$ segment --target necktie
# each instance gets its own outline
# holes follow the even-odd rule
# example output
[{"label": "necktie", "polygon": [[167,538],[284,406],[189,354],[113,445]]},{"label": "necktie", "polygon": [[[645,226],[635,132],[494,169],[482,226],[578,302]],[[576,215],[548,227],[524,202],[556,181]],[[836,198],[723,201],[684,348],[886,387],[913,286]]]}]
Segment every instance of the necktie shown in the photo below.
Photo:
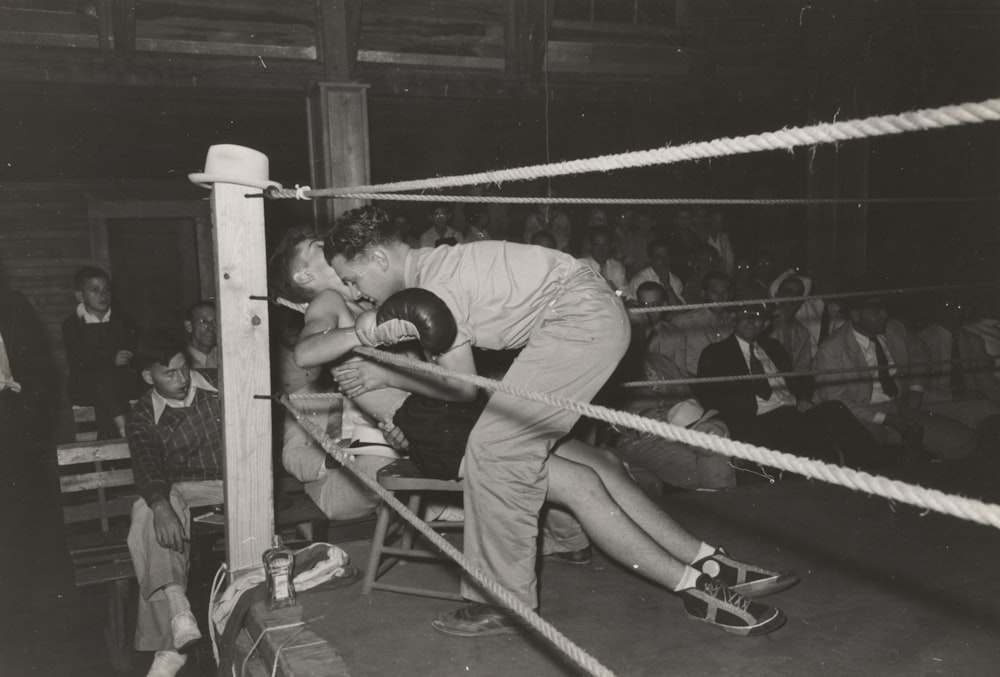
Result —
[{"label": "necktie", "polygon": [[[767,378],[751,381],[756,396],[763,400],[769,400],[772,394],[772,389]],[[764,375],[765,371],[762,364],[756,356],[756,344],[749,344],[749,359],[750,373],[753,375]]]},{"label": "necktie", "polygon": [[824,302],[821,318],[818,343],[822,343],[829,335],[830,323],[830,310],[828,305]]},{"label": "necktie", "polygon": [[957,392],[964,390],[964,371],[963,366],[960,361],[961,357],[959,342],[959,335],[957,331],[953,331],[951,337],[951,347],[950,384],[952,389]]},{"label": "necktie", "polygon": [[893,398],[898,395],[898,388],[891,376],[889,372],[887,356],[877,336],[875,336],[871,339],[874,344],[876,359],[878,367],[878,378],[883,391],[888,397]]}]

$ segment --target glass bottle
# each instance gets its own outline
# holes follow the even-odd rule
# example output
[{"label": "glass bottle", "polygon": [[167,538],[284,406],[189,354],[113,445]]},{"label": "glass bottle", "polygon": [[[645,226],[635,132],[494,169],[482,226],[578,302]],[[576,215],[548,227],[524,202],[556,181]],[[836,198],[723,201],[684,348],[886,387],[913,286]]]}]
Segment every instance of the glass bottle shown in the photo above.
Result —
[{"label": "glass bottle", "polygon": [[274,534],[272,545],[263,555],[263,562],[266,578],[266,597],[268,609],[276,609],[296,605],[296,595],[293,582],[294,574],[294,557],[292,551],[283,544],[281,536]]}]

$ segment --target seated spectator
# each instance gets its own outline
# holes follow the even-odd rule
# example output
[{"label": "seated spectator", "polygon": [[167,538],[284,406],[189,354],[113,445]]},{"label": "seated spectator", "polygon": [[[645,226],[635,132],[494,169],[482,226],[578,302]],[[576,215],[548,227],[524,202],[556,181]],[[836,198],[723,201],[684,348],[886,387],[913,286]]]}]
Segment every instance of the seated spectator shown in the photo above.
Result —
[{"label": "seated spectator", "polygon": [[414,235],[411,221],[407,215],[402,213],[398,213],[392,216],[392,224],[400,234],[400,238],[412,247],[417,249],[421,246],[418,239]]},{"label": "seated spectator", "polygon": [[[885,464],[886,457],[844,405],[833,401],[813,405],[799,380],[774,377],[726,383],[700,383],[693,386],[703,407],[716,410],[727,425],[733,439],[776,450],[854,467],[867,467]],[[724,340],[706,347],[699,359],[698,378],[744,375],[768,375],[791,371],[791,359],[781,344],[763,334],[767,311],[763,304],[736,308],[734,331]]]},{"label": "seated spectator", "polygon": [[69,369],[68,394],[70,401],[77,406],[94,406],[99,439],[124,436],[125,421],[131,400],[141,392],[141,384],[130,364],[133,358],[137,331],[134,322],[119,310],[112,310],[111,278],[103,270],[93,267],[83,267],[74,274],[75,293],[78,304],[75,313],[64,321],[62,331]]},{"label": "seated spectator", "polygon": [[[329,519],[346,520],[358,518],[372,513],[381,501],[376,494],[359,481],[354,473],[340,466],[296,421],[290,413],[286,413],[282,451],[282,464],[287,472],[304,484],[306,493]],[[305,416],[334,439],[346,438],[355,440],[351,445],[351,451],[362,470],[373,476],[381,468],[399,458],[399,454],[387,444],[379,429],[360,424],[360,415],[349,401],[339,398],[306,400],[297,405],[305,410]],[[304,386],[296,392],[307,393],[331,392],[320,381],[328,381],[325,377]],[[345,419],[350,420],[350,430],[345,424]],[[349,406],[354,410],[354,414],[346,410]]]},{"label": "seated spectator", "polygon": [[617,251],[629,277],[634,275],[648,265],[648,246],[654,237],[652,230],[652,221],[646,216],[640,219],[638,214],[629,209],[623,209],[617,214],[615,231]]},{"label": "seated spectator", "polygon": [[[431,204],[429,215],[431,225],[419,238],[419,247],[437,247],[439,241],[446,240],[442,244],[464,243],[465,239],[463,235],[451,225],[453,213],[450,205],[442,203]],[[449,238],[454,239],[454,243],[446,242]]]},{"label": "seated spectator", "polygon": [[716,211],[709,216],[705,243],[713,247],[718,253],[722,270],[732,276],[734,272],[735,258],[729,234],[726,229],[724,212]]},{"label": "seated spectator", "polygon": [[686,303],[696,304],[707,301],[702,295],[705,276],[714,271],[722,271],[721,265],[718,253],[714,248],[708,245],[702,244],[691,250],[693,269],[685,281],[682,295]]},{"label": "seated spectator", "polygon": [[558,244],[554,235],[550,232],[542,230],[532,234],[529,244],[536,245],[552,249],[558,249]]},{"label": "seated spectator", "polygon": [[186,352],[190,366],[195,369],[218,368],[216,324],[216,309],[213,301],[200,301],[189,307],[188,318],[184,322],[184,327],[188,337]]},{"label": "seated spectator", "polygon": [[469,227],[469,231],[475,235],[476,239],[493,239],[489,226],[490,222],[489,212],[486,205],[479,205],[473,204],[468,206],[466,220]]},{"label": "seated spectator", "polygon": [[[936,410],[961,421],[972,428],[981,428],[987,417],[1000,414],[1000,381],[993,372],[995,361],[987,355],[983,338],[965,328],[964,323],[970,318],[968,306],[956,297],[948,297],[936,304],[935,323],[920,331],[917,337],[928,347],[931,360],[935,362],[950,360],[951,364],[935,365],[930,368],[925,401],[936,404]],[[947,412],[940,410],[949,401],[953,405]],[[990,407],[984,406],[986,402],[992,403]],[[990,425],[998,424],[995,419]]]},{"label": "seated spectator", "polygon": [[473,242],[486,240],[490,239],[489,233],[475,225],[472,218],[457,218],[453,217],[453,226],[458,235],[456,238],[461,242]]},{"label": "seated spectator", "polygon": [[[784,301],[777,304],[778,311],[771,321],[768,336],[779,341],[791,358],[792,371],[810,371],[815,348],[812,337],[807,328],[796,318],[803,302],[799,301]],[[802,279],[797,276],[786,276],[777,286],[772,296],[778,299],[800,297],[806,294]]]},{"label": "seated spectator", "polygon": [[624,265],[611,257],[614,242],[611,232],[606,228],[594,228],[589,231],[590,255],[579,259],[584,263],[603,276],[613,290],[623,293],[628,286]]},{"label": "seated spectator", "polygon": [[140,496],[132,508],[128,544],[139,586],[135,649],[156,652],[149,674],[158,677],[176,675],[188,658],[180,651],[202,637],[186,595],[190,547],[190,508],[223,503],[222,462],[223,455],[221,399],[210,374],[190,370],[182,345],[163,332],[151,332],[140,338],[136,353],[137,365],[150,390],[137,401],[126,427],[126,437],[131,454],[136,487]]},{"label": "seated spectator", "polygon": [[525,220],[524,233],[524,243],[533,244],[532,239],[537,233],[544,232],[550,234],[554,239],[556,243],[555,249],[562,251],[568,251],[572,235],[572,225],[567,214],[555,205],[545,204],[538,204]]},{"label": "seated spectator", "polygon": [[767,290],[777,276],[775,269],[775,262],[772,256],[766,252],[760,252],[752,259],[749,280],[749,284],[757,286]]},{"label": "seated spectator", "polygon": [[[697,374],[699,360],[702,352],[706,346],[723,340],[733,332],[733,316],[728,308],[720,306],[689,311],[678,315],[671,320],[671,324],[681,338],[680,351],[677,356],[676,363],[683,368],[684,377],[691,377]],[[732,281],[724,272],[714,271],[704,275],[702,296],[706,302],[722,303],[732,300]]]},{"label": "seated spectator", "polygon": [[932,403],[925,400],[927,366],[909,366],[925,364],[931,359],[929,349],[900,322],[889,317],[883,296],[849,299],[850,320],[827,339],[818,349],[813,366],[816,371],[851,368],[873,368],[855,373],[818,375],[816,397],[822,401],[843,401],[881,445],[902,443],[909,459],[919,458],[922,448],[941,459],[959,459],[970,455],[977,449],[977,434],[968,423],[953,417],[955,408],[949,403]]},{"label": "seated spectator", "polygon": [[655,282],[667,288],[669,301],[671,305],[684,303],[683,290],[683,285],[679,277],[671,271],[669,246],[665,240],[651,240],[648,245],[647,250],[648,266],[642,269],[631,278],[628,284],[626,296],[636,300],[639,286],[645,282],[650,281]]},{"label": "seated spectator", "polygon": [[[836,309],[826,307],[826,303],[820,299],[809,299],[798,302],[794,317],[808,332],[810,343],[810,353],[814,355],[821,338],[826,338],[831,331],[830,322],[837,323],[831,313]],[[813,283],[812,279],[798,272],[794,268],[790,268],[779,275],[768,287],[768,295],[772,298],[798,296],[807,296],[813,293]]]}]

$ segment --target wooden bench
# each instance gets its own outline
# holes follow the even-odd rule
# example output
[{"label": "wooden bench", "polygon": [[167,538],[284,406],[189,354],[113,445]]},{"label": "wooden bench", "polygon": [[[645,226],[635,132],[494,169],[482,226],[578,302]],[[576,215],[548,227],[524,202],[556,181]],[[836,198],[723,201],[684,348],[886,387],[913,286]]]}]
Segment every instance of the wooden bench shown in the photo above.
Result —
[{"label": "wooden bench", "polygon": [[126,672],[131,666],[131,648],[125,636],[125,606],[129,596],[130,579],[136,577],[126,542],[131,508],[138,496],[135,489],[129,450],[125,440],[107,440],[66,444],[58,446],[57,455],[60,472],[60,489],[64,499],[63,516],[67,534],[67,543],[77,586],[107,585],[108,623],[104,633],[113,669]]},{"label": "wooden bench", "polygon": [[[80,586],[107,585],[108,624],[104,632],[114,670],[127,671],[131,669],[131,644],[126,635],[126,607],[135,573],[127,543],[131,509],[138,496],[135,486],[129,448],[124,439],[77,442],[59,445],[57,451],[67,544],[73,567],[75,585]],[[286,478],[278,492],[290,495],[277,497],[282,506],[275,516],[275,531],[306,531],[306,541],[332,539],[339,541],[370,537],[374,527],[374,517],[338,522],[329,520],[302,490],[302,485]]]}]

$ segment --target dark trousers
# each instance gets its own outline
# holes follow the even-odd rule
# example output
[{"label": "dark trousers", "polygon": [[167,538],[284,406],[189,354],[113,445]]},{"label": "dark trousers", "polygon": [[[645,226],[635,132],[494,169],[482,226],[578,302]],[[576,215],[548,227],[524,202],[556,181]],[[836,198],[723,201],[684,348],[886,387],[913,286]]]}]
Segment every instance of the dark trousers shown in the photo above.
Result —
[{"label": "dark trousers", "polygon": [[130,401],[141,394],[142,384],[135,372],[127,367],[116,367],[107,369],[93,370],[87,373],[85,377],[71,377],[69,393],[71,402],[78,406],[94,406],[99,439],[113,438],[118,436],[118,432],[113,422],[114,417],[126,415],[131,409]]},{"label": "dark trousers", "polygon": [[862,425],[840,401],[827,401],[819,404],[802,413],[794,406],[786,406],[756,417],[739,438],[743,441],[783,452],[817,459],[829,463],[856,468],[882,467],[889,464],[890,456],[878,446]]}]

